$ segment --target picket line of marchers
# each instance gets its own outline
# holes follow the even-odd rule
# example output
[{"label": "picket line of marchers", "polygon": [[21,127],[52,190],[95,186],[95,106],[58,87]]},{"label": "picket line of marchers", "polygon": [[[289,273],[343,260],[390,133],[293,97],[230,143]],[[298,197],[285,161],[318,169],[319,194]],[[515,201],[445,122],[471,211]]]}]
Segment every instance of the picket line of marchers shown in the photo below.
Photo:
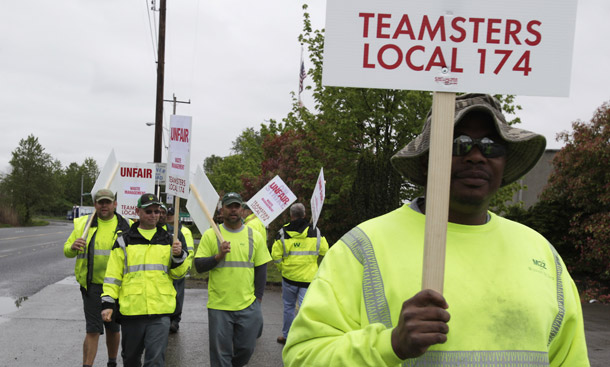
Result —
[{"label": "picket line of marchers", "polygon": [[[191,180],[188,164],[190,158],[191,116],[173,116],[169,119],[171,124],[181,124],[183,128],[176,128],[172,134],[168,155],[168,162],[182,162],[186,164],[156,164],[164,167],[158,167],[150,163],[139,163],[117,162],[113,150],[109,155],[92,191],[92,195],[101,188],[108,188],[117,193],[117,212],[127,218],[137,219],[136,211],[137,201],[142,194],[156,192],[155,185],[166,183],[167,195],[171,194],[187,199],[186,205],[190,216],[202,233],[209,228],[214,225],[212,216],[218,202],[219,196],[200,166]],[[254,196],[247,203],[253,211],[266,226],[276,218],[296,200],[296,196],[278,175],[272,179]],[[324,186],[324,182],[319,179],[316,185],[312,199],[315,204],[312,208],[312,215],[317,218],[322,209]],[[158,173],[167,167],[165,181],[159,182]],[[157,171],[157,176],[152,174]]]}]

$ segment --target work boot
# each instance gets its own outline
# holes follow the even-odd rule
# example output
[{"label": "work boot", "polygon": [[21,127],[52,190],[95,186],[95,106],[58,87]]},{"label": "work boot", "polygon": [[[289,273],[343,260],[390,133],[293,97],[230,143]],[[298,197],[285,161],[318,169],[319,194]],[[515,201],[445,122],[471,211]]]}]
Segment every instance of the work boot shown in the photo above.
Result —
[{"label": "work boot", "polygon": [[286,338],[282,336],[281,336],[277,338],[277,343],[285,345],[286,342]]},{"label": "work boot", "polygon": [[169,329],[171,334],[177,333],[179,328],[179,324],[176,322],[172,321],[170,325],[170,329]]}]

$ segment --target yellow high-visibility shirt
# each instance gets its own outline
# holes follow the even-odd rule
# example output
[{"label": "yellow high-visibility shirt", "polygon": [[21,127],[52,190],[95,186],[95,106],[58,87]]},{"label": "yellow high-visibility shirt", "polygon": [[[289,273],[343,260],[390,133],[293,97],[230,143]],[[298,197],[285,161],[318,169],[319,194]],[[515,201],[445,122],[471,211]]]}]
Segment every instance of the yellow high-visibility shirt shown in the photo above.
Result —
[{"label": "yellow high-visibility shirt", "polygon": [[[237,231],[230,230],[221,224],[219,228],[224,240],[230,242],[231,250],[221,262],[209,272],[208,289],[208,300],[207,307],[213,309],[235,311],[244,309],[254,302],[256,298],[254,292],[254,268],[272,260],[261,234],[249,227],[244,225]],[[195,258],[213,256],[219,253],[219,244],[214,231],[210,228],[204,232],[199,244]]]},{"label": "yellow high-visibility shirt", "polygon": [[315,278],[309,287],[303,303],[292,325],[283,354],[285,366],[485,366],[520,366],[589,367],[580,300],[576,287],[560,257],[546,239],[530,228],[490,213],[490,221],[482,225],[463,225],[448,223],[447,233],[444,296],[448,303],[451,317],[446,343],[433,345],[420,357],[402,361],[395,355],[391,343],[391,334],[398,321],[403,303],[421,290],[424,246],[425,216],[406,206],[363,223],[349,232],[329,250]]}]

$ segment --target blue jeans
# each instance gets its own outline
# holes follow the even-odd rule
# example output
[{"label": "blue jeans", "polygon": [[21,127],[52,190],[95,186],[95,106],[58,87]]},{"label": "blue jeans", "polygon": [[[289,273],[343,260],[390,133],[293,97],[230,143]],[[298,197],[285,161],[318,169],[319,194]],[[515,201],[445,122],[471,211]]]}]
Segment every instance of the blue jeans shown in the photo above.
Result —
[{"label": "blue jeans", "polygon": [[282,296],[284,309],[283,316],[283,325],[282,332],[285,339],[288,335],[288,333],[295,316],[295,310],[297,303],[297,298],[299,306],[301,305],[306,292],[307,288],[300,287],[292,285],[288,283],[282,278]]}]

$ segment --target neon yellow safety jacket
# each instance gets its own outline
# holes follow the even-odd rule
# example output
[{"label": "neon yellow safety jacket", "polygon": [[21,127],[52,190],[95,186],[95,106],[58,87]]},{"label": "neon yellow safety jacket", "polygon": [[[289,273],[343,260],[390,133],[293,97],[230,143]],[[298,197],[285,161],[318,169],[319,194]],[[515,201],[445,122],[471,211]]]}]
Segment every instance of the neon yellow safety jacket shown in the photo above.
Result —
[{"label": "neon yellow safety jacket", "polygon": [[580,300],[576,287],[560,257],[552,246],[538,233],[518,223],[490,214],[490,221],[483,225],[463,225],[448,223],[447,233],[444,296],[448,303],[451,317],[446,343],[433,345],[420,357],[402,361],[396,356],[391,345],[391,334],[398,321],[403,303],[421,290],[425,216],[406,205],[385,215],[363,223],[346,234],[329,251],[311,285],[290,331],[283,355],[284,366],[491,366],[516,367],[524,366],[589,367]]},{"label": "neon yellow safety jacket", "polygon": [[[109,241],[105,241],[96,243],[96,236],[98,228],[98,217],[94,216],[87,235],[85,251],[80,252],[72,250],[71,247],[75,240],[83,235],[86,224],[90,217],[90,215],[78,217],[74,219],[74,229],[64,245],[63,251],[65,256],[69,258],[76,257],[75,268],[75,276],[78,283],[86,289],[89,283],[102,284],[108,260],[118,232],[128,230],[132,221],[125,218],[115,212],[117,223],[113,236],[104,236],[113,240]],[[96,273],[94,269],[98,270]]]},{"label": "neon yellow safety jacket", "polygon": [[[183,250],[187,252],[188,256],[186,260],[189,270],[192,265],[192,261],[194,257],[194,242],[191,230],[179,223],[180,232],[184,238],[184,240],[182,243]],[[169,224],[162,226],[173,238],[173,225]],[[177,237],[180,238],[180,236]]]},{"label": "neon yellow safety jacket", "polygon": [[267,231],[263,222],[253,213],[248,216],[244,219],[244,224],[251,227],[255,230],[259,232],[262,236],[265,242],[265,246],[267,243]]},{"label": "neon yellow safety jacket", "polygon": [[[176,292],[173,285],[173,279],[179,279],[185,276],[188,266],[186,262],[187,252],[183,250],[181,256],[177,257],[172,255],[172,237],[160,225],[150,241],[143,237],[138,230],[138,223],[134,223],[127,232],[121,233],[114,244],[108,265],[104,282],[102,298],[102,309],[114,308],[118,299],[120,317],[169,315],[174,312],[176,305]],[[180,233],[179,238],[183,238]]]},{"label": "neon yellow safety jacket", "polygon": [[272,248],[272,258],[278,269],[284,278],[296,282],[310,283],[314,277],[318,269],[318,256],[324,256],[329,248],[328,242],[321,234],[319,229],[314,227],[310,227],[308,221],[300,219],[289,223],[279,230]]}]

